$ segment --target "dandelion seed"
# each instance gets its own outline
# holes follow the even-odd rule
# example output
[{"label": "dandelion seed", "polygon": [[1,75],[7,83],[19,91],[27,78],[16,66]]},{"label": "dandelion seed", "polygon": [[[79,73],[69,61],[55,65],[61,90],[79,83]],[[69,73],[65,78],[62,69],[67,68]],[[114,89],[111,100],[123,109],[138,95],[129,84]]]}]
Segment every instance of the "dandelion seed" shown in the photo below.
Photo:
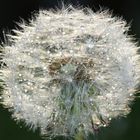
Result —
[{"label": "dandelion seed", "polygon": [[46,135],[50,137],[54,137],[57,135],[71,136],[72,137],[81,132],[86,136],[89,132],[93,132],[97,131],[99,127],[108,125],[109,121],[114,117],[127,115],[130,111],[129,106],[134,97],[135,90],[139,81],[139,63],[138,65],[139,56],[137,52],[138,49],[132,39],[127,35],[128,27],[123,20],[112,16],[107,11],[94,13],[90,10],[85,13],[82,9],[66,8],[68,9],[59,10],[54,12],[50,11],[40,11],[35,21],[31,21],[30,25],[20,25],[23,29],[23,31],[19,31],[15,30],[16,36],[10,36],[12,41],[10,47],[6,44],[1,49],[2,64],[4,64],[0,70],[3,89],[2,97],[2,104],[7,108],[12,108],[13,117],[18,120],[25,120],[26,124],[31,126],[34,128],[40,127],[42,135]]}]

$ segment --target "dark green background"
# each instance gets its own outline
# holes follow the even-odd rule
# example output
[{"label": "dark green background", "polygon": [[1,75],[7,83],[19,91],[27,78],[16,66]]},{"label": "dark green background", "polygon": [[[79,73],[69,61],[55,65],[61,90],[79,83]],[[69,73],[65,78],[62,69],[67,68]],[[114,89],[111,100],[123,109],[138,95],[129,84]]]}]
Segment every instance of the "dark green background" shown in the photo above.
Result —
[{"label": "dark green background", "polygon": [[[20,18],[22,18],[26,20],[30,17],[32,12],[38,11],[39,8],[44,8],[46,9],[53,8],[60,5],[60,0],[1,0],[0,3],[0,37],[3,42],[3,36],[2,31],[8,32],[12,29],[17,27],[15,23],[16,22],[20,20]],[[140,41],[140,0],[78,0],[64,0],[65,3],[70,3],[70,2],[76,5],[78,4],[83,6],[83,7],[87,6],[91,8],[95,11],[99,9],[99,7],[103,7],[108,8],[113,11],[114,14],[119,16],[123,16],[123,18],[128,21],[126,22],[131,23],[130,35],[131,34],[133,34],[137,41]],[[116,120],[112,120],[110,125],[106,128],[101,128],[99,132],[98,139],[99,140],[140,140],[140,99],[138,98],[137,97],[132,106],[132,112],[125,118],[117,118]],[[34,132],[27,127],[25,126],[24,122],[18,123],[18,124],[13,120],[11,118],[11,114],[5,109],[1,106],[0,107],[0,140],[41,140],[41,137],[39,135],[39,129]],[[93,139],[93,137],[89,137],[88,139]],[[63,138],[58,138],[61,139]]]}]

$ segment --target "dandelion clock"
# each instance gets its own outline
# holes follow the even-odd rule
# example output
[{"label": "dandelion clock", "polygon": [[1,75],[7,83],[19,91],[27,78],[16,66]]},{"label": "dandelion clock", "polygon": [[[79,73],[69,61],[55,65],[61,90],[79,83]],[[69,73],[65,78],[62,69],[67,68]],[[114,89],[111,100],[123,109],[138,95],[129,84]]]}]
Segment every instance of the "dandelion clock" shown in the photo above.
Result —
[{"label": "dandelion clock", "polygon": [[95,133],[97,128],[108,125],[111,119],[120,116],[126,116],[130,111],[130,107],[139,82],[139,56],[137,52],[138,48],[131,38],[127,33],[129,29],[125,21],[117,17],[113,17],[108,11],[94,12],[89,9],[84,10],[76,8],[70,7],[60,9],[62,10],[50,11],[43,10],[38,13],[35,19],[31,20],[29,26],[23,23],[19,23],[22,30],[14,30],[15,35],[9,35],[8,43],[5,43],[1,48],[1,67],[0,71],[1,77],[1,84],[3,88],[1,97],[3,106],[9,109],[12,113],[13,118],[18,121],[23,120],[34,129],[39,127],[42,136],[46,136],[48,138],[52,138],[56,136],[74,137],[80,133],[82,134],[85,139],[89,133]]}]

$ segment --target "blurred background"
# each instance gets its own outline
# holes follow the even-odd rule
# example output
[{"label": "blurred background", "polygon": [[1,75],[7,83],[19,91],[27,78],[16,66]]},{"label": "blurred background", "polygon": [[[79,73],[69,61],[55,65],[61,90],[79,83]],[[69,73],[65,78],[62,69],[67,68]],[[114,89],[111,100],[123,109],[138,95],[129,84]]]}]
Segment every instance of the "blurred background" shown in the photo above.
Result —
[{"label": "blurred background", "polygon": [[[27,24],[30,17],[31,19],[31,15],[36,12],[40,9],[48,9],[58,7],[60,7],[62,0],[22,0],[24,1],[16,0],[1,0],[0,3],[0,41],[1,43],[4,39],[3,32],[7,32],[5,33],[11,32],[12,29],[18,28],[18,27],[15,22],[19,22],[22,19],[26,20]],[[63,0],[65,4],[67,4],[71,3],[76,6],[77,5],[79,5],[83,7],[89,7],[93,9],[95,11],[99,10],[102,6],[105,9],[109,8],[113,13],[115,15],[123,17],[131,26],[129,34],[133,35],[136,39],[136,41],[140,42],[140,0]],[[110,125],[106,128],[101,128],[97,137],[97,140],[139,140],[140,138],[140,100],[138,97],[133,103],[131,109],[132,107],[132,111],[127,117],[123,118],[119,118],[112,120]],[[33,131],[28,128],[30,127],[25,126],[24,122],[21,122],[17,124],[12,118],[11,120],[11,113],[9,113],[7,109],[4,109],[1,105],[0,108],[0,140],[12,140],[10,139],[18,140],[43,140],[39,135],[39,129],[34,132]],[[94,140],[93,136],[89,136],[88,140]],[[63,138],[56,138],[56,140],[59,139],[61,140]]]}]

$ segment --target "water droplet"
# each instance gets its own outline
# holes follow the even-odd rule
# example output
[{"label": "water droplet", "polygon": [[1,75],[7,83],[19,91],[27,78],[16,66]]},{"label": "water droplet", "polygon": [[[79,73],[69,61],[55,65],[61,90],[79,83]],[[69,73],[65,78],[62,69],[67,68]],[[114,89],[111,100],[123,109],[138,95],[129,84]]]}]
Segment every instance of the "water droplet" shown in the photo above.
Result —
[{"label": "water droplet", "polygon": [[50,51],[47,51],[47,54],[50,54]]},{"label": "water droplet", "polygon": [[27,93],[29,91],[26,89],[24,89],[24,92]]},{"label": "water droplet", "polygon": [[91,102],[93,102],[93,99],[91,98],[88,100]]},{"label": "water droplet", "polygon": [[26,54],[29,56],[32,54],[29,52]]},{"label": "water droplet", "polygon": [[103,123],[103,127],[106,127],[108,125],[104,124]]},{"label": "water droplet", "polygon": [[44,70],[48,69],[46,68],[48,67],[43,67]]},{"label": "water droplet", "polygon": [[107,119],[110,121],[113,119],[110,117]]},{"label": "water droplet", "polygon": [[18,74],[19,77],[23,76],[21,75],[23,74]]},{"label": "water droplet", "polygon": [[105,59],[110,60],[110,58],[108,57]]},{"label": "water droplet", "polygon": [[32,86],[34,84],[30,82],[27,82],[27,86],[28,85]]},{"label": "water droplet", "polygon": [[71,53],[73,53],[73,50],[68,51]]},{"label": "water droplet", "polygon": [[62,34],[65,35],[66,34],[63,30]]}]

